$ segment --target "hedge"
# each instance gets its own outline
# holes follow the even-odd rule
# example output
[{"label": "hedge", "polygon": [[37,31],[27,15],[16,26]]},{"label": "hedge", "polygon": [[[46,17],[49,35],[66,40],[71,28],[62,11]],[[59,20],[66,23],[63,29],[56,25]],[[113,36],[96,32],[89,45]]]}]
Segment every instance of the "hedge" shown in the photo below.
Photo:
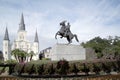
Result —
[{"label": "hedge", "polygon": [[84,73],[85,75],[89,75],[89,73],[93,73],[98,75],[102,72],[104,72],[106,74],[110,74],[111,71],[120,72],[120,61],[112,61],[96,62],[72,62],[72,63],[65,60],[61,60],[55,63],[51,63],[53,62],[46,64],[32,64],[34,63],[19,64],[19,63],[15,65],[14,69],[14,73],[16,73],[20,75],[23,75],[21,74],[25,73],[29,75],[35,74],[36,75],[67,75],[71,74],[76,75],[79,73],[79,74],[83,74]]}]

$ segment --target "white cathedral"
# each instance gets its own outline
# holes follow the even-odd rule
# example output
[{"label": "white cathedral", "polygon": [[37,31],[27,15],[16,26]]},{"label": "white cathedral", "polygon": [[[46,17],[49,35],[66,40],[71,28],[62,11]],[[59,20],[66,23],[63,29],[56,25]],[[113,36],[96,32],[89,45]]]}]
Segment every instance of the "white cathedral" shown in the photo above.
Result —
[{"label": "white cathedral", "polygon": [[31,51],[32,51],[36,54],[33,56],[33,60],[38,60],[39,56],[38,57],[39,53],[39,43],[37,31],[36,31],[35,35],[34,42],[29,42],[31,41],[27,40],[27,32],[25,28],[25,26],[23,14],[21,16],[21,20],[19,25],[19,29],[17,33],[17,37],[11,44],[9,37],[7,26],[6,28],[3,42],[3,53],[4,61],[11,60],[9,59],[13,59],[15,58],[11,55],[11,51],[15,49],[18,49],[23,50],[29,53]]}]

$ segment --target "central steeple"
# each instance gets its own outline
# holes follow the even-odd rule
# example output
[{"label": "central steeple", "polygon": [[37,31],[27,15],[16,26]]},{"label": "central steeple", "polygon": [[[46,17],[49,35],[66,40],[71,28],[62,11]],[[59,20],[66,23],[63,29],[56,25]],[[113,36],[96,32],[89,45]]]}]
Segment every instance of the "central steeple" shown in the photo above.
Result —
[{"label": "central steeple", "polygon": [[21,17],[21,21],[19,25],[19,31],[22,30],[26,31],[25,30],[24,18],[23,13],[22,13]]},{"label": "central steeple", "polygon": [[39,42],[38,38],[37,29],[36,32],[34,42]]}]

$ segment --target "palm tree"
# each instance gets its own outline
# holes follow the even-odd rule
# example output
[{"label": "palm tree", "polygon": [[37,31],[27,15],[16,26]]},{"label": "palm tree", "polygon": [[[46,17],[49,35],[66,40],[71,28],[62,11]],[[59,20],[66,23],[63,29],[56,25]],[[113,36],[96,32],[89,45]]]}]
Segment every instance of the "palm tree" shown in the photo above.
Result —
[{"label": "palm tree", "polygon": [[25,62],[26,60],[27,55],[28,53],[22,50],[21,52],[20,50],[20,62]]},{"label": "palm tree", "polygon": [[13,50],[12,50],[11,54],[14,55],[14,56],[17,62],[18,61],[19,62],[18,56],[20,51],[19,49],[15,49]]},{"label": "palm tree", "polygon": [[36,54],[32,51],[29,53],[30,57],[30,62],[32,59],[32,57]]},{"label": "palm tree", "polygon": [[26,58],[28,55],[28,53],[22,50],[16,49],[12,51],[12,55],[14,55],[15,59],[19,62],[25,62]]},{"label": "palm tree", "polygon": [[28,58],[30,57],[30,62],[35,54],[32,50],[30,53],[28,53],[24,51],[19,49],[16,49],[12,51],[11,54],[14,55],[14,56],[17,61],[18,62],[22,62],[22,63],[26,61],[28,62]]},{"label": "palm tree", "polygon": [[26,55],[26,61],[27,63],[30,55],[28,52]]}]

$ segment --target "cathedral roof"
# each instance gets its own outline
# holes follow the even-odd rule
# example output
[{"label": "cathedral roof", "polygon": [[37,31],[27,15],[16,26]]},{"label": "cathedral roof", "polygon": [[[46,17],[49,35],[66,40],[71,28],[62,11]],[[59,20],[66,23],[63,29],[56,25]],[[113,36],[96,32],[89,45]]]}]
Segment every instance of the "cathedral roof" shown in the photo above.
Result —
[{"label": "cathedral roof", "polygon": [[39,42],[38,37],[37,30],[36,32],[34,42]]},{"label": "cathedral roof", "polygon": [[9,40],[9,36],[7,26],[6,29],[4,37],[4,40]]},{"label": "cathedral roof", "polygon": [[24,19],[23,13],[22,12],[21,19],[19,26],[19,30],[24,30],[25,32],[25,28]]}]

